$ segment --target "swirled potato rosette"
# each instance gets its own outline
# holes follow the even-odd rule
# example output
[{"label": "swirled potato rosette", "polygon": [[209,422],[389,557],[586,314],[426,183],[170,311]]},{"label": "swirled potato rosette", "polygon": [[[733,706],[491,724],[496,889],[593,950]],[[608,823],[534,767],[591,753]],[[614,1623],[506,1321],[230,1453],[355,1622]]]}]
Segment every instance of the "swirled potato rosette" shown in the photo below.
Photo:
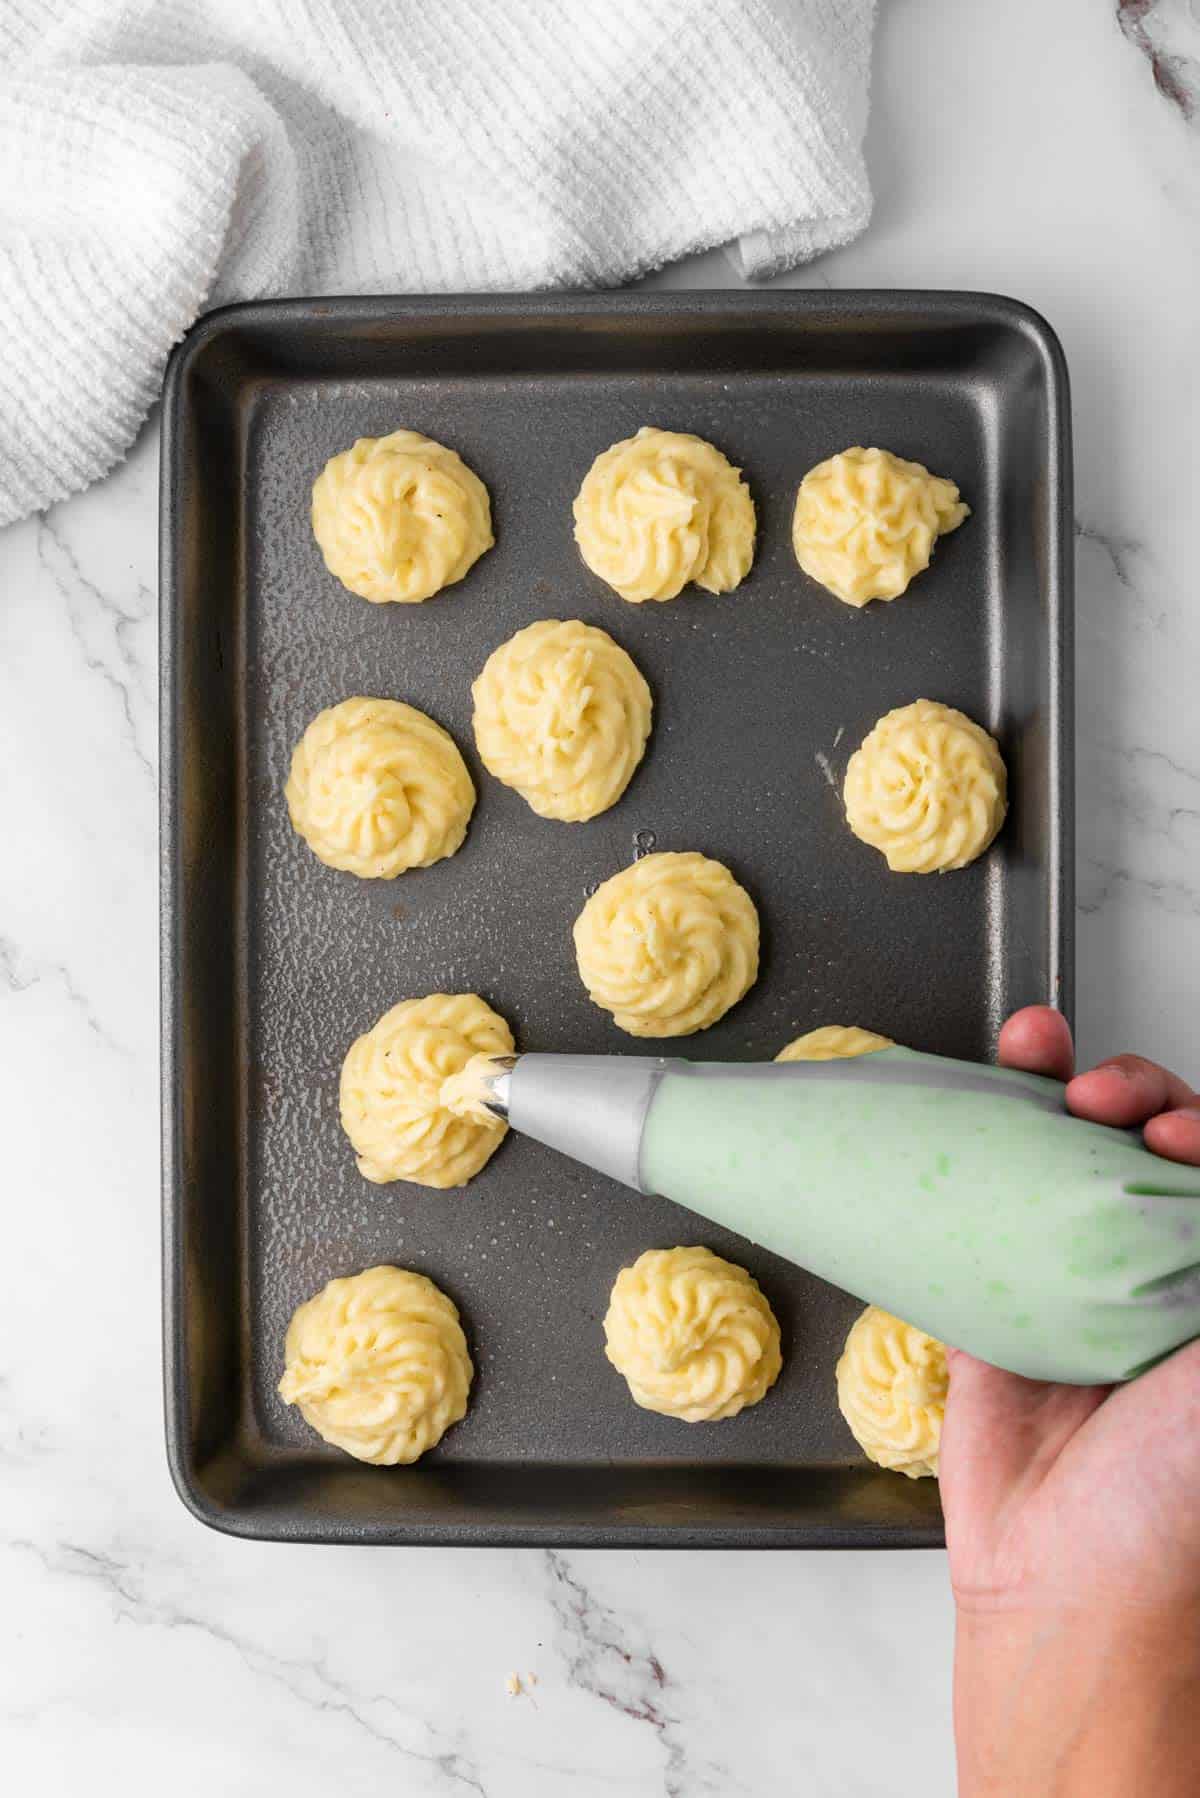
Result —
[{"label": "swirled potato rosette", "polygon": [[512,1054],[515,1045],[508,1024],[476,994],[434,994],[397,1003],[351,1046],[343,1064],[339,1096],[341,1124],[356,1153],[359,1172],[376,1185],[400,1179],[440,1190],[463,1186],[486,1164],[507,1131],[506,1123],[490,1114],[458,1115],[447,1104],[442,1088],[454,1076],[460,1074],[472,1056]]},{"label": "swirled potato rosette", "polygon": [[595,459],[574,502],[575,538],[586,565],[627,601],[671,600],[690,582],[717,595],[735,589],[746,576],[754,559],[755,505],[740,473],[717,448],[695,435],[643,426],[634,437],[618,442]]},{"label": "swirled potato rosette", "polygon": [[842,790],[847,820],[854,835],[882,852],[893,872],[928,873],[963,868],[986,850],[998,832],[1006,813],[1006,769],[995,739],[961,711],[922,698],[882,717],[849,761]]},{"label": "swirled potato rosette", "polygon": [[392,878],[412,868],[425,867],[455,853],[463,841],[475,801],[474,785],[461,755],[448,733],[427,715],[399,701],[354,696],[316,715],[294,751],[285,796],[293,826],[323,864],[365,878]]},{"label": "swirled potato rosette", "polygon": [[944,1345],[880,1308],[869,1305],[852,1326],[836,1370],[839,1407],[857,1443],[871,1461],[914,1478],[937,1475],[941,1434],[948,1388],[947,1360]]},{"label": "swirled potato rosette", "polygon": [[297,1405],[306,1421],[324,1440],[364,1462],[389,1466],[412,1463],[440,1441],[446,1430],[465,1415],[474,1371],[456,1307],[425,1275],[383,1264],[352,1276],[334,1279],[294,1313],[285,1338],[285,1371],[278,1388],[284,1402]]},{"label": "swirled potato rosette", "polygon": [[604,1323],[607,1359],[625,1379],[635,1402],[644,1408],[691,1423],[725,1419],[760,1401],[778,1377],[782,1365],[779,1327],[767,1299],[749,1272],[701,1247],[648,1250],[616,1277]]},{"label": "swirled potato rosette", "polygon": [[494,541],[488,492],[482,481],[454,451],[412,430],[399,430],[379,438],[360,438],[351,448],[332,457],[312,487],[312,527],[329,572],[350,591],[371,602],[419,603],[460,580]]},{"label": "swirled potato rosette", "polygon": [[758,916],[751,898],[722,864],[695,852],[650,854],[604,882],[588,901],[573,927],[578,969],[592,1002],[611,1013],[617,1027],[636,1037],[674,1037],[709,1028],[744,995],[757,977],[759,936]]},{"label": "swirled potato rosette", "polygon": [[859,1027],[831,1025],[814,1029],[792,1040],[775,1057],[775,1062],[822,1061],[853,1058],[894,1046],[893,1039]]},{"label": "swirled potato rosette", "polygon": [[527,626],[493,652],[473,686],[475,735],[480,757],[491,774],[517,791],[540,816],[570,822],[585,821],[608,809],[620,798],[643,755],[651,724],[652,701],[649,688],[631,657],[604,631],[577,621],[544,620]]},{"label": "swirled potato rosette", "polygon": [[891,601],[904,593],[914,577],[928,566],[938,537],[956,529],[970,513],[953,481],[932,475],[922,464],[902,459],[883,449],[852,447],[815,466],[799,487],[793,521],[793,548],[802,570],[844,602],[860,608],[875,599]]}]

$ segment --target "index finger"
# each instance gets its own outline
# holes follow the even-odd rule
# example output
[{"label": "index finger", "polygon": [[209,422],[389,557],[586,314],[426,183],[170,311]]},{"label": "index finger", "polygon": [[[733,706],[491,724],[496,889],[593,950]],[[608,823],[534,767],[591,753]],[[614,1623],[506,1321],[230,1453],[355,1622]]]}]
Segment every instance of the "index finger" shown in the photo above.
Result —
[{"label": "index finger", "polygon": [[1070,1028],[1062,1014],[1048,1006],[1029,1006],[1015,1012],[1001,1028],[996,1058],[1001,1066],[1046,1076],[1065,1082],[1071,1078],[1074,1066],[1074,1048]]}]

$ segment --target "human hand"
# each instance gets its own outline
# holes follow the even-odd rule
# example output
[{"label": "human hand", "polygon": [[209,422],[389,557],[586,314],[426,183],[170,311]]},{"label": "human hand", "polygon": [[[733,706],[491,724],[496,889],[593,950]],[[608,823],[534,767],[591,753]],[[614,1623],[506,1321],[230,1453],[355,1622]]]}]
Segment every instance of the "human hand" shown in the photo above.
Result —
[{"label": "human hand", "polygon": [[[1193,1794],[1200,1789],[1200,1347],[1197,1341],[1130,1384],[1116,1389],[1045,1384],[1000,1371],[952,1350],[950,1389],[940,1455],[940,1482],[958,1619],[954,1704],[963,1798],[993,1793],[1038,1798],[1043,1794]],[[1146,1146],[1170,1159],[1200,1165],[1200,1100],[1179,1078],[1136,1056],[1120,1056],[1072,1080],[1073,1048],[1067,1023],[1050,1008],[1031,1007],[1012,1016],[1001,1033],[999,1059],[1005,1065],[1069,1081],[1065,1101],[1077,1116],[1120,1127],[1143,1127]]]}]

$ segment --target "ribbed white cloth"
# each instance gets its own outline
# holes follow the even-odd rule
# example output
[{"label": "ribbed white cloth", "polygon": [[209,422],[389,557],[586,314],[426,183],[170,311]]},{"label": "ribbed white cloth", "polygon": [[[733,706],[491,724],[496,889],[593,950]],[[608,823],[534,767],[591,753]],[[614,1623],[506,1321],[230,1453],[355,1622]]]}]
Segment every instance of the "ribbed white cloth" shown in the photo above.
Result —
[{"label": "ribbed white cloth", "polygon": [[86,486],[123,456],[158,393],[167,352],[202,310],[230,299],[310,291],[434,291],[612,284],[700,249],[727,243],[743,276],[765,276],[851,238],[867,223],[871,199],[862,158],[874,0],[0,0],[0,524]]}]

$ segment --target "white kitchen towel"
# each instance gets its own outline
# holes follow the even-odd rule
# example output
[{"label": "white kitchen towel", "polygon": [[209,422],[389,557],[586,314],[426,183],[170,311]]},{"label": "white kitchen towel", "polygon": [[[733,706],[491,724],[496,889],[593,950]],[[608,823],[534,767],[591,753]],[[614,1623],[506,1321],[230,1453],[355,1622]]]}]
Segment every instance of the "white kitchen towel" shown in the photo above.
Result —
[{"label": "white kitchen towel", "polygon": [[158,393],[168,351],[203,310],[229,300],[300,292],[427,291],[611,285],[695,251],[725,243],[744,277],[763,277],[852,238],[869,219],[870,194],[862,157],[874,0],[0,0],[0,524],[85,487],[124,455]]}]

